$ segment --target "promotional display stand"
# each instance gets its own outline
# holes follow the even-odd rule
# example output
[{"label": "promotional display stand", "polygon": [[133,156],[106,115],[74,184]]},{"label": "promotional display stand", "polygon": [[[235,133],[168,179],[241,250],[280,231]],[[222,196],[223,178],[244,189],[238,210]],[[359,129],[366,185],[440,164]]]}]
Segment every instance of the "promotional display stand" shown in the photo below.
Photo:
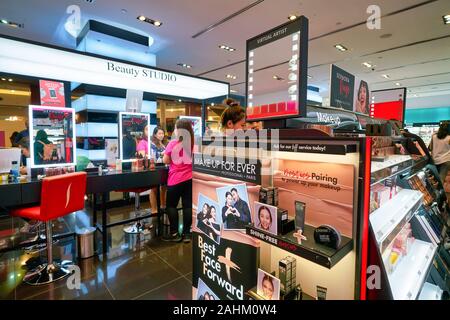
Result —
[{"label": "promotional display stand", "polygon": [[[258,268],[280,279],[280,261],[289,256],[296,261],[295,283],[281,283],[281,299],[290,296],[296,287],[300,286],[304,297],[317,297],[318,287],[326,288],[328,299],[358,299],[360,295],[360,283],[361,267],[359,260],[362,248],[362,221],[358,215],[358,206],[364,199],[358,195],[363,186],[363,171],[360,164],[364,162],[365,147],[363,139],[302,137],[303,130],[279,130],[279,139],[262,138],[263,132],[256,140],[235,139],[234,146],[204,140],[201,152],[194,155],[193,194],[194,270],[193,275],[194,299],[201,297],[205,285],[220,299],[248,299],[258,284]],[[325,226],[336,231],[338,240],[334,241],[328,234],[316,235]],[[239,213],[234,224],[229,212],[236,208]],[[264,224],[262,215],[270,213],[270,224]],[[218,233],[204,225],[212,225]],[[286,285],[291,288],[289,292],[283,289]],[[270,196],[264,194],[269,190]]]}]

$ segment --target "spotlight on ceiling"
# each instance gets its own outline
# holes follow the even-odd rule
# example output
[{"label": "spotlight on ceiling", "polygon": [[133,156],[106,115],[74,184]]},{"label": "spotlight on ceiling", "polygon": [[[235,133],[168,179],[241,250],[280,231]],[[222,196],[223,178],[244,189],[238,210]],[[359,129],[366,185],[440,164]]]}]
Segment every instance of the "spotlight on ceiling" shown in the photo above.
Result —
[{"label": "spotlight on ceiling", "polygon": [[189,69],[193,67],[192,66],[188,64],[184,63],[177,63],[177,65],[182,67],[185,68]]},{"label": "spotlight on ceiling", "polygon": [[288,20],[293,21],[297,19],[297,15],[289,15],[288,18]]},{"label": "spotlight on ceiling", "polygon": [[162,22],[157,20],[151,19],[145,16],[141,15],[140,14],[137,18],[139,21],[148,23],[153,25],[157,27],[160,27],[162,24]]},{"label": "spotlight on ceiling", "polygon": [[338,50],[342,52],[344,52],[348,50],[346,47],[341,44],[336,44],[334,47]]},{"label": "spotlight on ceiling", "polygon": [[236,49],[228,46],[226,45],[221,44],[221,45],[218,46],[219,48],[227,51],[230,52],[236,51]]}]

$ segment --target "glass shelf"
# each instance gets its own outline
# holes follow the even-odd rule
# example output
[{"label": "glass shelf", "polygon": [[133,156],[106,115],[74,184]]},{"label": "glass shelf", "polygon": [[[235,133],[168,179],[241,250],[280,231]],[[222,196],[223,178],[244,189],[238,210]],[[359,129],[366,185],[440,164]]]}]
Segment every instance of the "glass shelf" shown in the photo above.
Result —
[{"label": "glass shelf", "polygon": [[369,219],[381,252],[385,250],[394,239],[398,233],[412,217],[421,205],[423,196],[421,192],[407,189],[403,189],[394,197],[381,207],[377,209],[370,215]]}]

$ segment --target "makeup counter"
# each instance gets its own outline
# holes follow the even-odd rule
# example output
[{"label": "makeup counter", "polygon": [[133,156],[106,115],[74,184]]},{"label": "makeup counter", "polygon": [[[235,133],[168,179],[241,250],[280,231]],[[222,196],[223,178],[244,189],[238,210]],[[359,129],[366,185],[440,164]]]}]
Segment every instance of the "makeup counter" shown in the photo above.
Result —
[{"label": "makeup counter", "polygon": [[[449,210],[448,201],[436,168],[414,139],[403,137],[394,123],[360,114],[332,108],[308,106],[308,118],[289,119],[285,122],[290,128],[279,130],[276,142],[271,141],[272,132],[262,130],[257,137],[236,137],[233,145],[203,139],[202,149],[194,158],[193,202],[194,260],[193,283],[193,299],[199,298],[207,291],[220,299],[284,299],[288,300],[329,299],[447,300],[450,286],[450,263]],[[227,205],[240,199],[247,204],[248,217],[235,224],[227,218],[234,213]],[[214,208],[214,218],[210,221],[220,233],[204,227],[202,209]],[[269,296],[263,287],[268,282],[274,293]],[[215,260],[224,264],[225,268],[215,268]],[[242,205],[238,211],[241,218],[244,210]],[[373,135],[376,131],[389,135]],[[347,119],[343,126],[341,119]]]}]

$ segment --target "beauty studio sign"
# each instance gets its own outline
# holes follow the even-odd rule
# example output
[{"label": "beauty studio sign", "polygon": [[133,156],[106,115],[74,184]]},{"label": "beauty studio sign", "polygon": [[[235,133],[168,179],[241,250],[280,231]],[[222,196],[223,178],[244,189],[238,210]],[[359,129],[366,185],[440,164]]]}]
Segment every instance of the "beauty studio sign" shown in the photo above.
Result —
[{"label": "beauty studio sign", "polygon": [[129,63],[125,63],[71,51],[0,37],[0,72],[79,83],[89,84],[124,89],[131,89],[160,94],[185,97],[197,99],[205,99],[219,96],[228,95],[229,84],[189,76]]}]

